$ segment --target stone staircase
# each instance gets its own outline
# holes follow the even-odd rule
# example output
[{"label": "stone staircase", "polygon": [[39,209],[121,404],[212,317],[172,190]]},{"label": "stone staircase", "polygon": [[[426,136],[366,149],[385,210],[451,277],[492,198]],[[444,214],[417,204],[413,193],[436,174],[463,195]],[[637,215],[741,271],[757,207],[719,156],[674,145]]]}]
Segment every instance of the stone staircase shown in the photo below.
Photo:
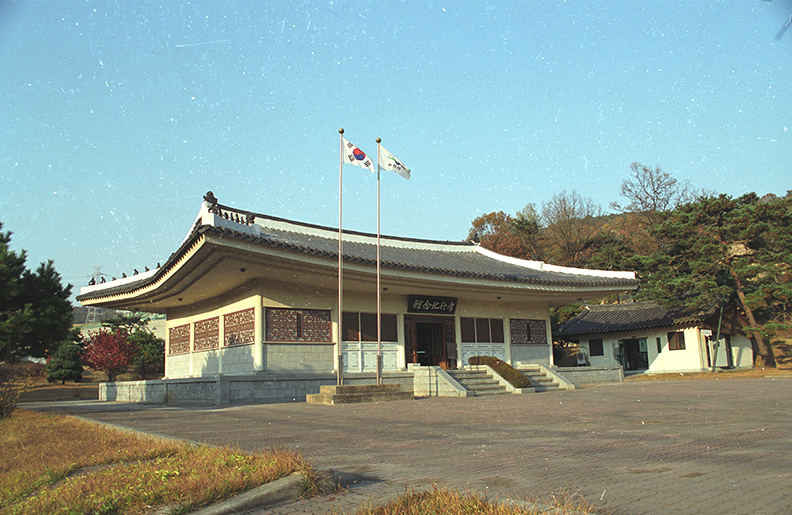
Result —
[{"label": "stone staircase", "polygon": [[328,405],[341,404],[348,404],[368,402],[377,402],[414,399],[413,391],[401,391],[401,386],[398,384],[383,384],[373,385],[364,385],[320,386],[320,394],[308,394],[305,401],[309,404],[324,404]]},{"label": "stone staircase", "polygon": [[447,373],[456,381],[467,390],[473,393],[473,396],[488,396],[495,395],[510,394],[510,392],[496,380],[489,376],[485,370],[448,370]]},{"label": "stone staircase", "polygon": [[551,377],[542,372],[540,369],[536,368],[524,369],[522,368],[517,370],[529,378],[536,393],[551,391],[559,391],[560,389],[559,384]]}]

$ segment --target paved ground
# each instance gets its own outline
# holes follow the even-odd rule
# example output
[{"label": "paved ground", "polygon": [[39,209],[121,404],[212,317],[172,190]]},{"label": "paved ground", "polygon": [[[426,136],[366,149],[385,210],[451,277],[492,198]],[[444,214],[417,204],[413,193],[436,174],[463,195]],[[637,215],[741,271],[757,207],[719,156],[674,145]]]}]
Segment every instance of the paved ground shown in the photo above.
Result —
[{"label": "paved ground", "polygon": [[364,502],[375,502],[406,491],[430,488],[432,484],[485,492],[489,497],[545,500],[561,491],[578,492],[603,511],[620,514],[792,514],[792,378],[767,379],[665,381],[594,385],[572,392],[556,392],[483,398],[433,398],[373,404],[336,406],[293,404],[198,409],[79,401],[64,403],[38,404],[36,409],[59,411],[140,430],[213,444],[227,444],[253,452],[279,445],[294,448],[321,468],[332,468],[350,488],[347,492],[303,501],[256,514],[348,513]]}]

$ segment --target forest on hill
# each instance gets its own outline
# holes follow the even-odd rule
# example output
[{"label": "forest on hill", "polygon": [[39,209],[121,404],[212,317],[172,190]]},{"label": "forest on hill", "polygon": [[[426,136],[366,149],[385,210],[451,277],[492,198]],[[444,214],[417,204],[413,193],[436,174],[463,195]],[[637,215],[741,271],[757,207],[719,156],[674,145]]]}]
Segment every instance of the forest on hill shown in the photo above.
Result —
[{"label": "forest on hill", "polygon": [[[608,214],[591,200],[573,191],[561,191],[539,207],[531,203],[513,216],[502,211],[485,214],[473,220],[468,239],[500,254],[572,267],[608,270],[634,270],[642,282],[635,296],[636,300],[654,300],[668,307],[681,306],[701,308],[715,304],[734,303],[745,317],[743,332],[754,340],[758,366],[776,366],[769,340],[774,334],[792,329],[792,189],[784,195],[747,193],[737,198],[711,191],[696,190],[689,182],[681,182],[659,168],[632,163],[630,178],[623,181],[620,192],[625,203],[614,202],[609,206],[614,213]],[[577,312],[578,305],[556,310],[561,321]]]}]

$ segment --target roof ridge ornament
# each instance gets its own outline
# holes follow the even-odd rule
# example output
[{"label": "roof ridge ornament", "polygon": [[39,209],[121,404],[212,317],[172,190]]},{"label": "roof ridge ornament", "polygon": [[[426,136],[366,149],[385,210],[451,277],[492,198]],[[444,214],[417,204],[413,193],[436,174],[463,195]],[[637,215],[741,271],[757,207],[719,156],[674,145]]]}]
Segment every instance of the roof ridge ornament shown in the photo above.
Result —
[{"label": "roof ridge ornament", "polygon": [[208,191],[203,198],[210,213],[218,214],[219,210],[217,206],[219,201],[214,195],[212,191]]}]

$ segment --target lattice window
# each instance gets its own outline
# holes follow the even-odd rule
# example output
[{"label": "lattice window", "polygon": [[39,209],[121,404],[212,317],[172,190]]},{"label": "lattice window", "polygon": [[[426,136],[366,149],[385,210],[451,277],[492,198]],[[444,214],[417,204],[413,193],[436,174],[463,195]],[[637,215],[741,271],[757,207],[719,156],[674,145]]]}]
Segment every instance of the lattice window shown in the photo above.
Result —
[{"label": "lattice window", "polygon": [[194,351],[200,351],[219,348],[219,317],[215,317],[199,321],[194,323]]},{"label": "lattice window", "polygon": [[546,320],[515,319],[510,319],[511,344],[536,344],[547,345],[547,339]]},{"label": "lattice window", "polygon": [[474,318],[461,317],[460,319],[461,335],[462,342],[483,343],[504,343],[504,328],[502,319]]},{"label": "lattice window", "polygon": [[266,341],[312,342],[332,342],[330,310],[305,310],[281,308],[266,308]]},{"label": "lattice window", "polygon": [[189,324],[169,328],[169,355],[188,353],[190,350],[190,328]]},{"label": "lattice window", "polygon": [[255,321],[254,308],[251,308],[224,315],[224,345],[227,346],[251,344],[254,343],[255,335]]},{"label": "lattice window", "polygon": [[[376,314],[372,313],[344,312],[342,327],[343,341],[377,341],[377,325]],[[381,341],[386,342],[394,342],[398,341],[397,330],[397,318],[395,314],[383,314],[381,316]]]}]

